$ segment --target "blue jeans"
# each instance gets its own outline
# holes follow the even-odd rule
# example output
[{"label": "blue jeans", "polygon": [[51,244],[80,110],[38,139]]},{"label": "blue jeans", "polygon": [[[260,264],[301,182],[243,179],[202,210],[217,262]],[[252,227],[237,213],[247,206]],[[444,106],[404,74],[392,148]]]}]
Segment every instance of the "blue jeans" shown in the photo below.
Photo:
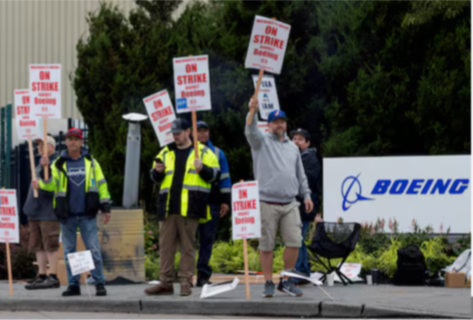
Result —
[{"label": "blue jeans", "polygon": [[210,209],[212,218],[213,219],[203,224],[199,224],[198,230],[200,237],[200,245],[198,261],[197,263],[198,277],[206,280],[210,279],[212,273],[212,269],[209,264],[212,252],[212,248],[216,237],[218,223],[220,218],[220,204],[210,204]]},{"label": "blue jeans", "polygon": [[306,235],[309,228],[310,222],[311,221],[302,221],[302,244],[299,250],[298,260],[297,260],[295,269],[299,272],[310,276],[310,270],[308,258],[307,248],[304,241]]},{"label": "blue jeans", "polygon": [[103,263],[99,246],[98,239],[96,219],[91,217],[81,215],[83,216],[70,216],[65,223],[61,223],[62,238],[68,281],[69,285],[73,285],[80,286],[80,275],[73,276],[71,272],[67,256],[67,254],[76,252],[76,236],[77,228],[78,226],[86,249],[91,251],[92,256],[95,267],[91,272],[96,284],[105,284],[105,278],[103,274]]}]

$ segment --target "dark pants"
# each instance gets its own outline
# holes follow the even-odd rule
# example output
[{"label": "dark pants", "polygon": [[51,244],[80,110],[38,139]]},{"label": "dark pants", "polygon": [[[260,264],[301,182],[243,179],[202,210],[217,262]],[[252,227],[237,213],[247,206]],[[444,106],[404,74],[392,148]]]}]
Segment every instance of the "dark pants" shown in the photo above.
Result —
[{"label": "dark pants", "polygon": [[212,269],[209,264],[212,252],[212,248],[216,237],[218,223],[220,218],[220,204],[209,204],[212,218],[213,219],[203,224],[200,224],[198,228],[199,231],[200,243],[199,255],[197,265],[198,277],[205,280],[209,280],[212,274]]}]

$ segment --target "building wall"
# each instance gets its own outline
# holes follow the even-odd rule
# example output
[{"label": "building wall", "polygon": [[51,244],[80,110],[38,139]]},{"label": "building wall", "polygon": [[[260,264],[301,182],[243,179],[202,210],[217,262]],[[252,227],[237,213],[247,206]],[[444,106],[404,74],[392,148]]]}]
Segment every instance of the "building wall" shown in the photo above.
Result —
[{"label": "building wall", "polygon": [[[76,97],[69,76],[74,70],[77,65],[76,45],[80,37],[88,37],[88,26],[86,22],[87,12],[99,10],[99,0],[1,0],[0,5],[0,107],[13,102],[13,90],[28,88],[29,84],[28,64],[33,63],[60,63],[62,67],[62,118],[68,118],[81,119],[82,117],[76,106]],[[116,5],[127,15],[129,11],[137,6],[133,0],[105,0]],[[178,17],[190,0],[185,0],[174,14],[174,18]]]}]

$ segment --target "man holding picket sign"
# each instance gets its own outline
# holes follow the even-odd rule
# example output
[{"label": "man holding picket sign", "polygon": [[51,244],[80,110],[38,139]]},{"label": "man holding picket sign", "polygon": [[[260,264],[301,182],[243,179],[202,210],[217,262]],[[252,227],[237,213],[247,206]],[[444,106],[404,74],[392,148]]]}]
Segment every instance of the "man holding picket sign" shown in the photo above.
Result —
[{"label": "man holding picket sign", "polygon": [[172,122],[171,131],[174,139],[174,143],[164,147],[155,159],[150,175],[153,181],[160,184],[160,188],[158,204],[158,218],[160,222],[159,235],[160,259],[160,283],[145,290],[147,295],[171,295],[175,292],[173,288],[174,274],[174,260],[178,242],[181,247],[181,258],[179,266],[180,296],[188,296],[192,294],[191,286],[194,270],[195,250],[194,245],[196,232],[199,222],[206,222],[211,218],[208,200],[212,183],[219,180],[220,168],[217,158],[209,148],[197,142],[199,158],[195,158],[194,153],[193,142],[190,137],[191,132],[189,123],[185,119],[179,118]]},{"label": "man holding picket sign", "polygon": [[[54,195],[53,206],[57,217],[61,224],[62,238],[69,286],[62,296],[73,296],[80,295],[80,275],[73,275],[68,260],[68,254],[76,252],[76,234],[78,227],[86,249],[91,251],[95,268],[92,272],[96,285],[96,296],[106,296],[105,281],[103,270],[103,263],[98,240],[96,217],[100,209],[104,219],[104,225],[110,221],[111,201],[106,180],[97,160],[83,150],[83,135],[81,130],[76,128],[70,128],[66,134],[66,144],[67,148],[51,165],[51,175],[49,180],[33,181],[33,187],[47,191]],[[51,162],[46,158],[41,158],[41,166],[49,166]]]}]

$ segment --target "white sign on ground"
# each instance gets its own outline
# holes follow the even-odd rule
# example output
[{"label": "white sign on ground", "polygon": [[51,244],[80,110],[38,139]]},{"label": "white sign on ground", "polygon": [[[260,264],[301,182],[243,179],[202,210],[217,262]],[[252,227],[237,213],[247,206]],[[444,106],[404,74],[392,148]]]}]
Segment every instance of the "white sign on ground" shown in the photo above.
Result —
[{"label": "white sign on ground", "polygon": [[172,123],[176,118],[172,104],[167,90],[163,90],[159,92],[143,99],[146,108],[151,121],[152,125],[157,136],[161,147],[168,145],[174,141],[171,131],[171,127]]},{"label": "white sign on ground", "polygon": [[436,233],[443,232],[450,228],[451,233],[471,233],[470,185],[471,167],[471,155],[455,155],[453,156],[418,156],[396,157],[325,158],[323,163],[324,215],[324,221],[337,221],[340,216],[345,222],[376,223],[377,219],[385,219],[385,232],[393,232],[389,222],[398,221],[398,232],[413,232],[413,222],[423,229],[430,225]]},{"label": "white sign on ground", "polygon": [[260,213],[259,190],[257,181],[251,181],[249,182],[243,182],[233,185],[232,190],[232,206],[233,210],[232,221],[232,228],[233,240],[257,238],[261,238],[261,218]]},{"label": "white sign on ground", "polygon": [[16,190],[12,189],[1,189],[0,192],[0,242],[7,243],[19,243],[19,214],[18,210],[17,201]]},{"label": "white sign on ground", "polygon": [[88,272],[94,269],[95,269],[95,267],[90,250],[85,250],[87,251],[82,251],[74,253],[71,253],[67,254],[67,256],[72,275],[77,275],[83,273]]},{"label": "white sign on ground", "polygon": [[212,284],[205,284],[202,290],[200,299],[203,299],[220,294],[226,292],[233,290],[237,287],[239,281],[238,277],[235,277],[233,281],[224,282],[220,283]]},{"label": "white sign on ground", "polygon": [[200,56],[173,58],[174,80],[175,86],[176,108],[176,113],[184,113],[194,111],[198,111],[211,110],[210,88],[209,69],[209,60],[207,55]]},{"label": "white sign on ground", "polygon": [[[269,113],[275,110],[280,110],[275,80],[273,76],[265,75],[262,79],[260,89],[258,95],[259,111],[262,119],[267,120]],[[258,76],[253,74],[253,80],[255,88],[256,88],[258,80]]]},{"label": "white sign on ground", "polygon": [[41,131],[40,120],[37,116],[36,118],[31,111],[29,89],[24,89],[22,90],[14,90],[15,114],[15,120],[18,138],[20,140],[26,140],[30,139],[34,140],[41,137]]},{"label": "white sign on ground", "polygon": [[253,27],[245,63],[245,68],[260,69],[280,75],[285,54],[291,26],[273,19],[260,16],[255,16]]},{"label": "white sign on ground", "polygon": [[[359,282],[364,280],[360,278],[357,276],[360,274],[362,266],[360,263],[347,263],[345,262],[340,268],[340,272],[346,276],[352,281],[355,282]],[[334,272],[334,281],[337,282],[342,282],[340,278],[337,273]]]},{"label": "white sign on ground", "polygon": [[260,121],[258,121],[258,128],[261,132],[265,133],[269,132],[269,127],[268,122]]},{"label": "white sign on ground", "polygon": [[30,84],[30,104],[34,116],[49,119],[54,118],[58,119],[61,118],[61,64],[32,64],[29,66]]}]

